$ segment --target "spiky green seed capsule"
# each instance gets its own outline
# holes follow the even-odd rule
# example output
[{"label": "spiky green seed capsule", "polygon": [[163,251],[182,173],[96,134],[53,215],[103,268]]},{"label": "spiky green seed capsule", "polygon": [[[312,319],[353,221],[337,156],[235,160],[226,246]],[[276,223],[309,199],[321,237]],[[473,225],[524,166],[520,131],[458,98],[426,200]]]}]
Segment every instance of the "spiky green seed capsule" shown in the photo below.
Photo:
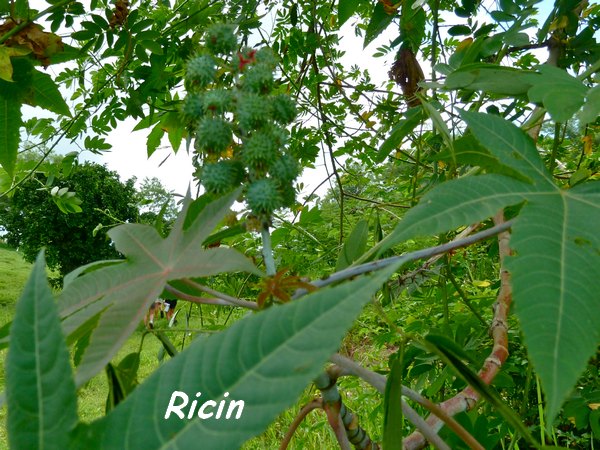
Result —
[{"label": "spiky green seed capsule", "polygon": [[263,178],[252,183],[248,188],[246,198],[248,205],[255,214],[269,214],[281,206],[283,201],[278,189],[277,183],[273,180],[268,178]]},{"label": "spiky green seed capsule", "polygon": [[282,148],[287,145],[289,138],[289,133],[286,129],[282,128],[273,125],[269,128],[269,132],[273,140],[276,144],[278,148]]},{"label": "spiky green seed capsule", "polygon": [[274,179],[279,182],[280,187],[296,179],[299,174],[299,169],[298,164],[292,156],[288,154],[284,154],[272,163],[269,172]]},{"label": "spiky green seed capsule", "polygon": [[216,70],[215,60],[210,55],[203,55],[192,59],[188,63],[186,73],[186,82],[191,86],[202,88],[215,80]]},{"label": "spiky green seed capsule", "polygon": [[256,63],[267,66],[271,70],[275,69],[277,65],[277,59],[275,55],[272,50],[268,47],[263,47],[257,51],[255,55]]},{"label": "spiky green seed capsule", "polygon": [[242,165],[237,161],[225,160],[214,163],[208,163],[202,168],[201,175],[201,183],[208,193],[220,194],[228,192],[238,186],[244,180],[244,171]]},{"label": "spiky green seed capsule", "polygon": [[237,39],[234,33],[234,27],[226,24],[214,24],[206,29],[205,44],[208,50],[213,54],[229,54],[235,51],[238,46]]},{"label": "spiky green seed capsule", "polygon": [[185,99],[181,110],[183,115],[186,120],[194,122],[200,119],[204,114],[204,110],[203,103],[201,95],[192,93],[187,95]]},{"label": "spiky green seed capsule", "polygon": [[231,106],[232,102],[232,94],[228,90],[222,89],[215,89],[213,90],[207,91],[204,95],[202,100],[203,106],[205,112],[223,113],[229,110]]},{"label": "spiky green seed capsule", "polygon": [[267,98],[254,94],[243,94],[238,96],[237,103],[237,118],[241,130],[245,132],[249,132],[264,125],[268,120],[270,112],[270,104]]},{"label": "spiky green seed capsule", "polygon": [[246,71],[242,79],[241,84],[244,91],[260,94],[267,94],[272,90],[274,81],[272,71],[268,66],[257,64]]},{"label": "spiky green seed capsule", "polygon": [[268,169],[269,167],[279,156],[278,147],[271,134],[266,131],[255,131],[251,137],[244,142],[241,152],[241,159],[245,166],[258,171],[263,171]]},{"label": "spiky green seed capsule", "polygon": [[228,148],[232,141],[232,130],[229,122],[221,118],[215,117],[204,117],[198,125],[196,132],[196,147],[209,153],[219,153]]},{"label": "spiky green seed capsule", "polygon": [[282,206],[291,207],[295,204],[296,200],[296,193],[291,180],[279,186],[279,190],[282,200]]},{"label": "spiky green seed capsule", "polygon": [[295,103],[288,95],[284,94],[280,94],[272,98],[272,116],[274,120],[280,123],[285,125],[290,123],[296,118],[297,112]]}]

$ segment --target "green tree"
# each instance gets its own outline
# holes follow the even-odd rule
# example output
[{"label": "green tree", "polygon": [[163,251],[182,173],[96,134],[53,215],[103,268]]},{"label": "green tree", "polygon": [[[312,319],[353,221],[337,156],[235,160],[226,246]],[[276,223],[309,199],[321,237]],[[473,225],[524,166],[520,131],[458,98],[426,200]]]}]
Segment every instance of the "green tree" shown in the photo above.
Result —
[{"label": "green tree", "polygon": [[143,223],[154,224],[159,218],[164,224],[169,224],[173,222],[177,216],[178,210],[175,198],[172,191],[168,191],[158,178],[154,177],[150,178],[146,177],[142,182],[137,190],[137,200],[139,205],[140,213],[139,223]]},{"label": "green tree", "polygon": [[109,240],[104,229],[94,232],[98,225],[103,224],[113,225],[117,223],[136,221],[136,214],[134,180],[121,182],[118,175],[100,164],[86,163],[75,167],[68,177],[55,178],[54,185],[75,192],[82,201],[80,213],[66,214],[59,209],[47,190],[43,188],[46,181],[41,175],[28,180],[17,188],[5,207],[0,213],[0,222],[6,231],[5,238],[8,244],[20,249],[27,261],[33,262],[41,248],[45,248],[49,266],[64,275],[82,265],[101,259],[109,259],[118,258],[119,254]]}]

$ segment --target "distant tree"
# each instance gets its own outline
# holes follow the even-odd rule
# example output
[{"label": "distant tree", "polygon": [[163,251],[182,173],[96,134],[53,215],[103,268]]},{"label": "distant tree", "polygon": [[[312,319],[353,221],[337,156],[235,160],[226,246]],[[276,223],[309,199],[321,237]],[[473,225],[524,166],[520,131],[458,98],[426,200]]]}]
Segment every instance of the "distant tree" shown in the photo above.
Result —
[{"label": "distant tree", "polygon": [[168,228],[169,224],[173,222],[177,215],[178,211],[177,205],[172,191],[168,191],[158,178],[154,177],[145,177],[138,190],[137,196],[140,213],[138,221],[142,223],[155,224],[158,220]]},{"label": "distant tree", "polygon": [[33,262],[41,247],[45,247],[49,267],[58,270],[62,276],[82,265],[96,260],[119,257],[105,232],[108,227],[98,227],[99,224],[112,225],[117,223],[134,221],[138,215],[133,178],[122,183],[116,173],[99,164],[86,163],[75,167],[69,176],[55,179],[53,185],[74,191],[81,200],[81,213],[67,214],[61,211],[46,189],[39,189],[45,185],[44,175],[40,175],[25,182],[16,190],[10,201],[6,202],[0,212],[0,224],[6,231],[5,239],[8,244],[19,248],[27,261]]}]

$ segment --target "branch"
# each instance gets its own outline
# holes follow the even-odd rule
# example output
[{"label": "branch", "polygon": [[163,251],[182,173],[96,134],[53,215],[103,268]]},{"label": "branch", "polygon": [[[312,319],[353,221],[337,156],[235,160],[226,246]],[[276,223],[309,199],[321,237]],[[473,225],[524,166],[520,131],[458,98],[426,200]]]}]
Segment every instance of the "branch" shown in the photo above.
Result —
[{"label": "branch", "polygon": [[[440,245],[375,261],[342,270],[331,275],[327,278],[315,281],[311,283],[315,287],[319,288],[347,279],[352,278],[358,275],[374,271],[388,266],[394,264],[400,263],[404,264],[421,259],[443,254],[455,249],[465,247],[498,234],[507,230],[512,226],[514,220],[510,220],[462,239],[456,240]],[[305,291],[299,291],[293,298],[297,298],[307,293]]]},{"label": "branch", "polygon": [[279,447],[279,450],[286,450],[294,434],[301,423],[307,417],[309,413],[318,408],[323,408],[323,403],[322,398],[316,398],[307,404],[303,406],[288,429]]},{"label": "branch", "polygon": [[[430,400],[424,397],[417,392],[403,385],[401,389],[403,395],[419,404],[437,416],[465,442],[471,449],[478,450],[485,450],[477,440],[441,408]],[[375,388],[380,394],[384,395],[387,379],[386,377],[363,367],[356,362],[349,358],[339,354],[335,354],[330,357],[330,361],[336,364],[337,369],[333,369],[338,372],[338,376],[352,375],[362,379]]]},{"label": "branch", "polygon": [[[186,285],[194,288],[211,295],[226,302],[225,305],[230,306],[237,306],[255,310],[259,309],[256,303],[230,296],[193,281],[193,280],[186,278],[182,280]],[[202,298],[189,295],[189,297],[194,298]],[[221,303],[212,303],[215,304],[223,304]],[[183,296],[182,299],[186,300]],[[187,300],[189,301],[195,301],[193,300]]]}]

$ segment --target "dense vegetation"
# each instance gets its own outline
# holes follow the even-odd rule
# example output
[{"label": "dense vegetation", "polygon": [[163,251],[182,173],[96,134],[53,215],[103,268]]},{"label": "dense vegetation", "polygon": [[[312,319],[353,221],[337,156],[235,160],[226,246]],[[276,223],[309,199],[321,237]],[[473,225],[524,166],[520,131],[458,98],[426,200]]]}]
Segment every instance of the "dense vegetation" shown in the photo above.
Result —
[{"label": "dense vegetation", "polygon": [[[95,262],[66,274],[63,290],[52,292],[46,283],[44,252],[39,253],[10,325],[2,329],[1,344],[8,347],[5,382],[9,444],[15,448],[188,448],[200,442],[208,448],[287,447],[311,411],[321,409],[330,432],[313,425],[298,432],[298,446],[318,447],[336,440],[341,448],[499,448],[588,447],[600,436],[599,365],[600,191],[596,134],[600,109],[600,46],[595,39],[600,23],[600,6],[581,1],[502,0],[498,2],[419,0],[402,2],[359,0],[294,2],[229,0],[138,2],[93,0],[89,5],[72,0],[52,1],[40,12],[25,0],[0,3],[0,184],[5,204],[16,203],[23,188],[42,179],[44,188],[36,194],[53,213],[35,226],[72,221],[94,202],[84,200],[94,187],[85,183],[65,189],[52,170],[73,161],[74,155],[50,159],[61,140],[78,140],[86,151],[101,152],[110,148],[103,137],[128,117],[139,121],[135,129],[148,129],[148,155],[166,139],[175,151],[191,152],[199,191],[188,196],[176,218],[169,198],[134,223],[117,225],[106,233],[122,259]],[[139,350],[114,360],[158,296],[186,301],[194,306],[175,328],[152,330],[168,360],[138,386]],[[78,391],[100,372],[107,372],[110,388],[104,416],[91,421],[77,414]],[[324,164],[330,188],[323,198],[302,192],[301,171]],[[362,55],[379,58],[367,69],[344,63],[351,33],[363,40]],[[246,402],[238,418],[226,420],[202,415],[211,400],[215,408],[230,401]],[[201,407],[170,415],[175,390],[181,399],[201,392]],[[25,104],[53,112],[53,118],[24,119]],[[17,157],[33,147],[45,149],[37,162]],[[286,412],[302,394],[301,406],[294,420]],[[374,81],[381,72],[389,72],[389,81]],[[77,227],[92,236],[92,223]],[[34,202],[28,196],[17,213]]]}]

